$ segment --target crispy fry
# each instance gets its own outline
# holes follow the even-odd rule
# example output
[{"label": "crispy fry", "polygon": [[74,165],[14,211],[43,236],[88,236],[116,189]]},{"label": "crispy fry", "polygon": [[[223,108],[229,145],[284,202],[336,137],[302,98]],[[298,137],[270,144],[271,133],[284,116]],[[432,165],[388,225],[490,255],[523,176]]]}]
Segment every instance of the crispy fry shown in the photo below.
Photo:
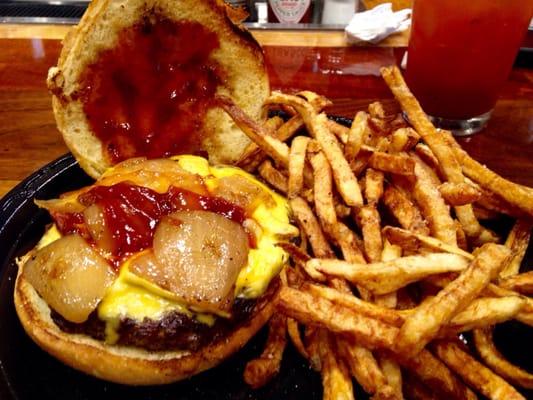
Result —
[{"label": "crispy fry", "polygon": [[341,124],[329,118],[326,124],[328,128],[337,138],[342,144],[346,144],[348,140],[348,137],[349,129],[351,129]]},{"label": "crispy fry", "polygon": [[[527,295],[533,295],[533,271],[529,271],[521,274],[515,275],[510,276],[499,281],[499,285],[503,288],[513,290],[522,294]],[[514,259],[516,256],[512,258]]]},{"label": "crispy fry", "polygon": [[370,103],[368,106],[368,111],[370,115],[374,118],[384,119],[385,117],[385,111],[384,111],[382,103],[378,101],[377,101]]},{"label": "crispy fry", "polygon": [[429,230],[425,222],[422,217],[420,210],[402,192],[390,184],[385,190],[383,196],[383,203],[403,228],[420,234],[429,235]]},{"label": "crispy fry", "polygon": [[314,197],[315,209],[323,230],[330,236],[334,229],[337,219],[333,198],[332,175],[330,166],[325,156],[322,152],[318,152],[310,157],[310,160],[314,176],[314,185],[313,189],[314,193]]},{"label": "crispy fry", "polygon": [[342,356],[356,380],[362,386],[366,393],[370,394],[374,394],[382,387],[387,386],[387,382],[377,362],[370,351],[363,347],[355,346],[346,339],[341,339],[337,341],[339,352]]},{"label": "crispy fry", "polygon": [[297,321],[291,318],[287,318],[287,332],[290,339],[292,343],[296,349],[304,358],[309,359],[309,355],[302,340],[299,329]]},{"label": "crispy fry", "polygon": [[379,320],[387,324],[400,327],[404,320],[403,316],[396,311],[382,307],[360,299],[351,294],[343,293],[337,290],[330,288],[313,284],[306,283],[301,289],[311,293],[317,297],[323,298],[335,303],[354,310],[354,311],[375,319]]},{"label": "crispy fry", "polygon": [[323,388],[323,400],[354,400],[352,381],[348,369],[341,358],[340,358],[331,334],[325,332],[325,339],[321,341],[320,352],[322,367],[321,371]]},{"label": "crispy fry", "polygon": [[454,221],[456,229],[457,245],[461,250],[467,251],[468,249],[468,241],[465,233],[462,226],[459,221],[456,220]]},{"label": "crispy fry", "polygon": [[391,138],[390,151],[394,153],[409,151],[417,144],[420,139],[420,135],[413,129],[409,127],[404,128],[400,128],[396,130],[392,133]]},{"label": "crispy fry", "polygon": [[429,166],[436,171],[440,171],[439,160],[435,156],[429,147],[425,143],[419,142],[415,147],[415,153]]},{"label": "crispy fry", "polygon": [[477,396],[454,375],[447,366],[434,356],[427,350],[424,349],[416,356],[408,358],[403,358],[399,360],[401,364],[417,376],[426,385],[438,393],[440,397],[447,399],[455,399],[459,400],[470,399],[477,399]]},{"label": "crispy fry", "polygon": [[285,314],[305,324],[311,324],[324,327],[333,332],[345,334],[352,337],[359,343],[364,346],[372,349],[378,347],[387,348],[391,348],[395,337],[398,332],[398,328],[393,327],[376,320],[354,312],[344,307],[335,304],[325,299],[313,296],[312,294],[286,287],[282,287],[279,293],[277,304],[278,309]]},{"label": "crispy fry", "polygon": [[330,257],[333,255],[333,251],[325,238],[321,228],[315,216],[305,200],[299,197],[296,197],[289,202],[294,215],[298,223],[302,228],[308,238],[315,257]]},{"label": "crispy fry", "polygon": [[460,255],[470,260],[474,259],[473,255],[455,246],[450,245],[432,237],[411,232],[407,230],[389,226],[383,227],[383,235],[392,243],[397,244],[412,251],[418,251],[422,245],[437,251],[451,253]]},{"label": "crispy fry", "polygon": [[506,277],[514,275],[518,273],[530,240],[531,232],[533,225],[530,221],[518,220],[513,227],[506,240],[505,245],[514,251],[515,255],[509,264],[501,271],[500,276],[502,277]]},{"label": "crispy fry", "polygon": [[280,93],[273,92],[266,103],[278,103],[291,105],[300,113],[310,133],[320,144],[333,171],[333,176],[337,187],[346,204],[350,206],[358,206],[362,205],[362,195],[358,183],[345,158],[336,137],[329,130],[327,125],[328,117],[323,113],[318,115],[312,107],[296,96],[284,95]]},{"label": "crispy fry", "polygon": [[465,381],[469,385],[473,387],[488,398],[496,400],[524,400],[526,399],[504,380],[476,360],[456,343],[453,342],[439,341],[434,346],[437,356]]},{"label": "crispy fry", "polygon": [[443,289],[433,298],[421,304],[412,315],[408,317],[401,329],[395,343],[397,351],[403,354],[417,354],[431,340],[436,336],[440,328],[453,318],[456,314],[467,306],[488,284],[504,266],[510,256],[510,250],[503,246],[492,244],[485,244],[480,249],[471,263],[457,278]]},{"label": "crispy fry", "polygon": [[304,178],[304,170],[307,146],[310,140],[309,138],[302,136],[297,136],[292,142],[290,149],[288,171],[289,171],[288,186],[288,197],[293,198],[299,195],[303,188]]},{"label": "crispy fry", "polygon": [[322,368],[322,364],[320,356],[320,350],[321,342],[324,337],[323,333],[324,329],[311,325],[306,325],[305,330],[305,336],[306,350],[309,357],[308,359],[310,363],[311,368],[316,371],[320,372]]},{"label": "crispy fry", "polygon": [[[250,172],[255,171],[258,166],[266,157],[266,156],[254,142],[251,142],[246,148],[243,152],[236,164],[240,167]],[[274,116],[266,121],[264,125],[265,130],[271,134],[272,136],[276,136],[277,131],[284,123],[283,119],[278,116]]]},{"label": "crispy fry", "polygon": [[403,399],[402,386],[402,373],[399,365],[393,357],[386,355],[381,354],[378,358],[379,364],[388,384],[392,390],[392,397],[398,399]]},{"label": "crispy fry", "polygon": [[384,175],[382,172],[375,170],[371,168],[367,168],[365,176],[365,183],[364,194],[366,199],[369,204],[374,204],[378,202],[383,195],[384,187]]},{"label": "crispy fry", "polygon": [[493,341],[493,327],[487,327],[482,329],[475,329],[473,332],[473,341],[477,351],[482,360],[493,370],[499,375],[524,388],[533,389],[533,375],[506,360],[497,349]]},{"label": "crispy fry", "polygon": [[363,236],[363,240],[366,257],[370,262],[378,262],[381,258],[381,254],[383,246],[381,234],[380,217],[375,205],[365,205],[357,210],[356,215],[357,222],[361,229]]},{"label": "crispy fry", "polygon": [[451,217],[449,208],[445,203],[436,186],[427,171],[425,166],[418,160],[416,160],[415,167],[415,172],[416,180],[413,189],[413,195],[427,220],[432,234],[438,239],[448,244],[456,246],[456,232],[454,223]]},{"label": "crispy fry", "polygon": [[439,186],[439,190],[441,194],[444,199],[448,204],[453,206],[469,204],[474,202],[480,199],[482,195],[481,191],[477,188],[465,182],[461,183],[457,183],[445,182]]},{"label": "crispy fry", "polygon": [[385,172],[402,175],[412,176],[414,173],[414,162],[411,158],[404,154],[390,154],[383,152],[377,151],[373,153],[368,162],[369,166],[378,170]]},{"label": "crispy fry", "polygon": [[307,266],[307,262],[310,258],[310,256],[304,252],[297,246],[291,243],[286,242],[282,242],[277,245],[282,248],[290,254],[292,259],[313,279],[320,282],[324,282],[328,279],[326,276],[311,266]]},{"label": "crispy fry", "polygon": [[338,276],[365,287],[378,295],[391,292],[429,275],[452,271],[460,271],[465,269],[469,262],[463,257],[455,254],[443,253],[432,253],[432,254],[403,257],[391,261],[368,264],[359,264],[333,259],[312,259],[306,263],[310,267],[331,275]]},{"label": "crispy fry", "polygon": [[407,399],[412,400],[439,400],[438,395],[434,391],[424,384],[411,373],[406,373],[408,374],[404,374],[404,382],[403,389]]},{"label": "crispy fry", "polygon": [[533,215],[533,191],[529,188],[516,184],[505,179],[472,158],[465,152],[449,134],[446,138],[456,157],[460,162],[465,175],[483,187],[498,195],[511,205],[521,210],[529,215]]},{"label": "crispy fry", "polygon": [[273,166],[271,160],[266,160],[259,166],[258,171],[260,176],[273,187],[280,192],[286,193],[288,188],[287,179],[282,173]]},{"label": "crispy fry", "polygon": [[279,140],[269,135],[269,133],[263,127],[259,125],[243,112],[239,107],[234,104],[233,100],[225,96],[218,95],[216,98],[219,104],[231,117],[235,122],[248,137],[258,145],[277,163],[285,168],[288,168],[289,153],[289,149],[287,145]]},{"label": "crispy fry", "polygon": [[[383,245],[383,249],[381,257],[381,261],[390,261],[402,257],[402,250],[399,246],[392,244],[384,237]],[[389,308],[396,308],[397,304],[397,292],[392,292],[382,295],[374,295],[374,302],[378,305]]]},{"label": "crispy fry", "polygon": [[479,298],[473,301],[462,311],[455,315],[449,323],[444,327],[440,329],[438,336],[442,337],[455,335],[458,333],[499,323],[511,319],[518,314],[525,304],[525,299],[517,296],[509,296],[498,298]]},{"label": "crispy fry", "polygon": [[335,242],[341,249],[344,259],[350,262],[365,263],[366,261],[360,248],[357,243],[357,239],[354,232],[351,230],[344,224],[338,221],[333,232],[333,239]]},{"label": "crispy fry", "polygon": [[265,347],[260,357],[247,363],[244,373],[244,379],[246,383],[255,389],[263,386],[271,380],[279,371],[282,357],[286,344],[286,317],[275,313],[269,322],[269,333]]},{"label": "crispy fry", "polygon": [[355,159],[359,153],[362,145],[363,145],[364,137],[368,128],[367,121],[368,117],[366,113],[362,112],[358,112],[353,120],[352,124],[348,132],[347,138],[344,150],[347,162],[350,162]]}]

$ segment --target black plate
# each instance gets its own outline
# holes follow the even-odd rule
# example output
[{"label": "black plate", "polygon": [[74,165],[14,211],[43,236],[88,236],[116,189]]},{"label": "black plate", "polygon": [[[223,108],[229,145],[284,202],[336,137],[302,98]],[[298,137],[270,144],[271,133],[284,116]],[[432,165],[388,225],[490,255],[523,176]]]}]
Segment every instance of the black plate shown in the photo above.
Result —
[{"label": "black plate", "polygon": [[[166,399],[170,400],[193,399],[322,399],[320,376],[308,368],[307,363],[289,346],[283,360],[281,373],[265,388],[255,391],[246,386],[241,377],[246,362],[260,353],[265,339],[265,331],[261,332],[241,351],[218,367],[185,381],[170,385],[154,387],[129,387],[105,382],[83,374],[67,367],[44,352],[29,339],[23,330],[16,315],[12,297],[16,271],[15,258],[22,255],[34,246],[43,233],[46,225],[50,220],[46,212],[38,209],[33,203],[34,198],[47,199],[91,183],[91,179],[82,171],[71,155],[65,155],[32,175],[7,194],[0,202],[0,399],[27,400],[31,399],[78,400],[94,399],[105,400],[127,399],[132,400]],[[531,371],[533,367],[531,352],[533,340],[533,330],[512,322],[504,324],[497,329],[495,336],[502,350],[508,358]],[[365,398],[364,394],[357,388],[357,398]],[[531,246],[526,259],[532,260]],[[526,396],[533,399],[533,392],[527,392]]]}]

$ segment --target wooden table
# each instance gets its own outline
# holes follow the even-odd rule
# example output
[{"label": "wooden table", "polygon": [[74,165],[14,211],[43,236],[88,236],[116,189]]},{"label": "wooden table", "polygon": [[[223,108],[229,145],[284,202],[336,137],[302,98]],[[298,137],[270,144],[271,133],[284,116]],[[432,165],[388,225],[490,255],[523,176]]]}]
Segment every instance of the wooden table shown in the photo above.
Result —
[{"label": "wooden table", "polygon": [[[56,63],[61,46],[60,41],[69,27],[45,26],[0,26],[0,197],[28,175],[68,151],[56,127],[51,107],[51,98],[45,86],[45,79],[48,68]],[[379,47],[347,47],[341,32],[284,32],[254,31],[254,35],[264,47],[272,88],[292,92],[307,89],[321,93],[333,100],[334,105],[327,111],[332,114],[350,117],[376,99],[382,100],[388,109],[397,109],[397,105],[379,75],[379,67],[400,61],[406,42],[405,34],[393,37]],[[488,127],[481,133],[461,141],[464,147],[476,158],[505,177],[533,187],[533,68],[514,68],[504,88]]]}]

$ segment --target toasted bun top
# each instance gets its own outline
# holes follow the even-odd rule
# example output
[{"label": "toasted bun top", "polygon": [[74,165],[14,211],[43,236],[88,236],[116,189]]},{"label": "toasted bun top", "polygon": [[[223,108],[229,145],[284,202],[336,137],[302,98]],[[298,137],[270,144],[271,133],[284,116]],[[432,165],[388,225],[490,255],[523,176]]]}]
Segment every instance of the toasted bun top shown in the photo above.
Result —
[{"label": "toasted bun top", "polygon": [[[121,31],[137,24],[147,18],[155,16],[173,21],[184,21],[198,23],[217,35],[219,46],[209,55],[210,59],[224,70],[224,81],[216,88],[216,93],[230,96],[248,114],[256,120],[262,117],[262,104],[269,92],[269,84],[261,49],[248,31],[231,21],[227,8],[220,0],[93,0],[79,24],[64,40],[63,47],[57,66],[50,69],[47,82],[53,96],[53,107],[58,127],[68,147],[88,174],[96,178],[114,162],[107,155],[102,142],[94,133],[88,121],[82,102],[83,87],[80,82],[87,67],[95,63],[101,53],[117,45]],[[211,161],[217,163],[231,163],[237,160],[249,140],[221,109],[212,106],[207,112],[203,121],[201,146],[208,154]]]}]

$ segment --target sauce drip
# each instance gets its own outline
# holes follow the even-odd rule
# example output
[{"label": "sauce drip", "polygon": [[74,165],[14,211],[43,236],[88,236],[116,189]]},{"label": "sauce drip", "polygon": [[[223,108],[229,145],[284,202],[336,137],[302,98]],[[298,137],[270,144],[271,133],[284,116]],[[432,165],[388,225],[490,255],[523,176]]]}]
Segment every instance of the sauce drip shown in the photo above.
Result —
[{"label": "sauce drip", "polygon": [[218,65],[210,59],[210,53],[219,47],[218,36],[197,22],[183,21],[177,22],[160,18],[154,21],[147,19],[140,23],[125,29],[119,35],[118,44],[113,48],[102,52],[95,63],[87,67],[81,79],[81,97],[85,114],[94,133],[103,143],[106,155],[113,164],[132,157],[144,156],[154,158],[200,151],[202,122],[218,86],[223,83],[222,71]]},{"label": "sauce drip", "polygon": [[[176,211],[184,211],[203,210],[217,213],[241,225],[246,217],[244,209],[221,198],[217,197],[204,196],[187,190],[171,186],[166,193],[159,193],[147,188],[122,182],[111,186],[96,186],[78,197],[78,201],[85,206],[97,204],[103,211],[106,228],[110,231],[112,239],[111,250],[113,258],[112,262],[117,266],[128,256],[142,250],[152,246],[154,231],[161,218]],[[90,240],[87,229],[83,222],[83,213],[64,213],[54,212],[52,216],[62,234],[77,233]]]}]

